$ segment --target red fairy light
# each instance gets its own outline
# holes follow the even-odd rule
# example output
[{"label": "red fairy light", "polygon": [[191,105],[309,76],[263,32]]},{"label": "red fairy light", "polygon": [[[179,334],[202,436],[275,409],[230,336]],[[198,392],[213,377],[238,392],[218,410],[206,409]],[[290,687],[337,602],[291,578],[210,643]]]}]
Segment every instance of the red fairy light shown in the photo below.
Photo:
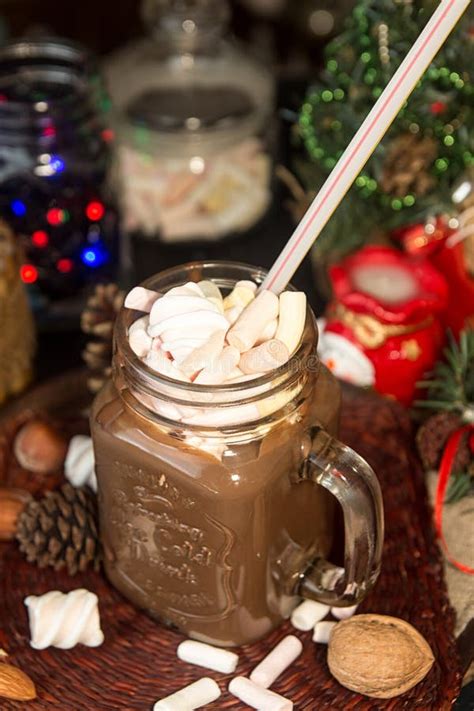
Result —
[{"label": "red fairy light", "polygon": [[28,264],[23,264],[20,269],[20,274],[22,281],[26,284],[32,284],[37,281],[38,277],[38,272],[36,268],[32,265]]},{"label": "red fairy light", "polygon": [[86,214],[89,220],[94,222],[99,221],[102,219],[105,213],[105,208],[103,204],[99,201],[92,201],[87,205],[86,210]]},{"label": "red fairy light", "polygon": [[31,239],[34,246],[38,248],[45,248],[49,242],[49,236],[45,231],[39,230],[33,233]]},{"label": "red fairy light", "polygon": [[58,270],[58,271],[64,274],[70,273],[72,270],[74,266],[74,264],[72,260],[67,258],[63,258],[59,260],[58,261],[56,265]]}]

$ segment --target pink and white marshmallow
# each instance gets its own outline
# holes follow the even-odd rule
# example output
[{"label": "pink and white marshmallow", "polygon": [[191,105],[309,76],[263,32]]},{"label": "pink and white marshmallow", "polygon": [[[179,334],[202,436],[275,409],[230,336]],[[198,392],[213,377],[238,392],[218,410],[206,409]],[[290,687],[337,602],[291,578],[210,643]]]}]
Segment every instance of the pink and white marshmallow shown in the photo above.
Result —
[{"label": "pink and white marshmallow", "polygon": [[288,350],[290,357],[295,352],[300,342],[304,329],[306,318],[307,304],[306,295],[302,292],[285,291],[279,296],[279,313],[278,326],[274,337],[285,344]]},{"label": "pink and white marshmallow", "polygon": [[194,349],[182,362],[180,367],[183,372],[192,375],[215,363],[224,350],[225,330],[219,330],[214,332],[206,342]]},{"label": "pink and white marshmallow", "polygon": [[249,374],[264,373],[275,369],[287,362],[289,357],[288,349],[284,343],[276,339],[271,339],[243,353],[238,364],[244,374]]},{"label": "pink and white marshmallow", "polygon": [[125,299],[124,306],[127,308],[141,311],[149,314],[153,305],[161,295],[157,292],[140,286],[136,286],[127,295]]},{"label": "pink and white marshmallow", "polygon": [[[170,353],[174,360],[181,364],[193,351],[203,346],[216,331],[221,331],[225,334],[228,328],[228,322],[217,306],[202,295],[183,293],[172,289],[154,304],[150,316],[148,334],[153,337],[160,337],[162,342],[162,350]],[[177,289],[188,289],[187,285]]]},{"label": "pink and white marshmallow", "polygon": [[148,326],[149,318],[148,316],[143,316],[135,321],[130,327],[128,332],[129,344],[134,353],[140,358],[146,357],[152,346],[152,339],[147,330]]},{"label": "pink and white marshmallow", "polygon": [[239,349],[241,353],[250,350],[255,344],[268,324],[278,317],[279,305],[278,297],[270,291],[265,290],[260,292],[254,300],[249,303],[240,316],[237,321],[228,332],[227,337],[229,344]]},{"label": "pink and white marshmallow", "polygon": [[221,384],[228,380],[231,374],[238,366],[241,356],[240,352],[232,346],[228,346],[222,350],[221,354],[198,374],[194,381],[196,384],[207,385],[216,385]]},{"label": "pink and white marshmallow", "polygon": [[169,377],[204,385],[218,385],[241,378],[250,380],[274,369],[285,363],[297,347],[303,332],[306,314],[306,297],[301,292],[284,292],[279,298],[270,291],[257,292],[257,284],[247,280],[237,282],[231,293],[223,299],[220,289],[211,281],[205,280],[198,283],[189,282],[160,295],[143,287],[132,289],[125,301],[126,307],[144,311],[147,315],[140,318],[129,327],[129,340],[132,350],[152,368]]}]

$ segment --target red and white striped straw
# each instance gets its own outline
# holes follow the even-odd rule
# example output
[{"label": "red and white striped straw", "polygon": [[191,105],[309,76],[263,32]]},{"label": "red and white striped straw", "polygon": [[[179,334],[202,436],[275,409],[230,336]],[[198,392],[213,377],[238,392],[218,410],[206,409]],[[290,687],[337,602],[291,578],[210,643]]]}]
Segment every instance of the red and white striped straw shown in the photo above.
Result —
[{"label": "red and white striped straw", "polygon": [[278,294],[286,287],[303,259],[379,143],[421,77],[469,4],[471,0],[442,0],[415,43],[355,135],[317,195],[270,271],[262,287]]}]

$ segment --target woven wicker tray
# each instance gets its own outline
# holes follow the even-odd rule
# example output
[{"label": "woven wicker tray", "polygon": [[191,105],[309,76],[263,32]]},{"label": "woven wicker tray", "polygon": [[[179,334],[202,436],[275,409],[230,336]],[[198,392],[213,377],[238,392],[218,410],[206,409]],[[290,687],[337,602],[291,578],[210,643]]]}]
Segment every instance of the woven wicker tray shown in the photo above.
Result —
[{"label": "woven wicker tray", "polygon": [[[91,572],[73,578],[47,570],[41,571],[25,562],[13,543],[0,547],[0,646],[9,651],[11,661],[29,673],[36,683],[39,698],[28,705],[0,700],[1,711],[27,708],[36,711],[55,708],[64,711],[150,710],[157,699],[200,677],[201,670],[177,661],[176,648],[183,636],[157,624],[131,605],[109,586],[102,575]],[[341,438],[366,458],[379,475],[385,499],[386,531],[382,573],[374,590],[359,610],[398,616],[410,622],[424,635],[434,651],[436,662],[428,676],[409,693],[388,701],[367,698],[344,689],[331,677],[326,664],[326,647],[312,643],[309,634],[300,634],[305,648],[297,662],[271,688],[295,701],[295,710],[341,710],[424,709],[428,710],[449,709],[459,693],[461,678],[453,634],[453,613],[449,605],[443,578],[441,559],[435,540],[421,472],[413,450],[409,417],[399,406],[376,396],[351,389],[345,391]],[[22,599],[29,594],[41,594],[52,589],[67,591],[83,586],[98,594],[105,643],[95,650],[79,646],[69,652],[52,648],[39,652],[30,648],[27,618]],[[238,673],[245,675],[288,632],[296,632],[286,623],[261,642],[241,649]],[[210,672],[225,693],[207,709],[246,709],[244,705],[226,692],[230,677]],[[49,405],[56,407],[62,396],[47,397]],[[37,404],[45,406],[45,389]],[[67,393],[63,380],[60,391]]]}]

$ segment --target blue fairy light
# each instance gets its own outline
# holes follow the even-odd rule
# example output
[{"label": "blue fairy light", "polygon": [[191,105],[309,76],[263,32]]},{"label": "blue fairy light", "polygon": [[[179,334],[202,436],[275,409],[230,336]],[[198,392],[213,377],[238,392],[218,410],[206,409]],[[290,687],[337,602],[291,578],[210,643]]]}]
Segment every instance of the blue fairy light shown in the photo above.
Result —
[{"label": "blue fairy light", "polygon": [[51,159],[50,164],[55,173],[60,173],[64,171],[65,167],[65,162],[58,156],[56,155],[51,157]]},{"label": "blue fairy light", "polygon": [[16,199],[11,202],[11,209],[14,214],[18,217],[22,217],[26,214],[27,210],[26,206],[24,202],[18,199]]},{"label": "blue fairy light", "polygon": [[109,262],[110,256],[108,251],[102,243],[98,242],[84,248],[81,253],[81,261],[88,267],[93,268],[97,268]]}]

